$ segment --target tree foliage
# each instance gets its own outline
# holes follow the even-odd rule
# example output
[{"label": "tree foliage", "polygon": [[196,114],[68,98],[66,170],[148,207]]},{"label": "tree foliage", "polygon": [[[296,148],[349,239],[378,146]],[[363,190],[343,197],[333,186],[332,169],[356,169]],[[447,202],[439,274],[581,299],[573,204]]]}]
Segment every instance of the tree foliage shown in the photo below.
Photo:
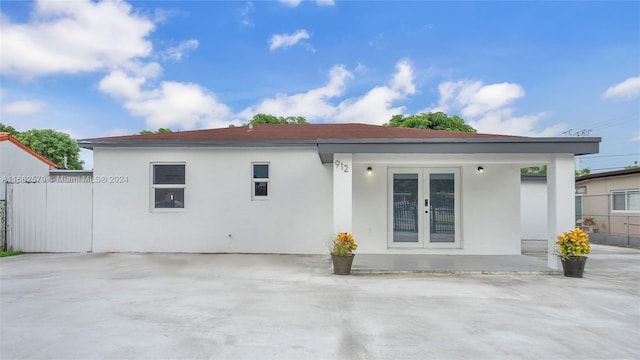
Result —
[{"label": "tree foliage", "polygon": [[[521,173],[524,174],[547,174],[547,165],[543,165],[542,167],[536,166],[531,167],[521,168]],[[590,174],[590,169],[588,168],[584,168],[580,170],[575,170],[575,176],[577,179],[577,177],[585,175]]]},{"label": "tree foliage", "polygon": [[543,165],[542,167],[538,166],[529,167],[521,168],[521,173],[524,174],[546,174],[547,172],[547,165]]},{"label": "tree foliage", "polygon": [[76,170],[83,170],[83,162],[79,158],[79,148],[76,142],[67,134],[50,129],[33,129],[23,132],[18,132],[15,136],[18,140],[39,154],[57,164],[59,168],[64,168],[64,158],[67,157],[67,169]]},{"label": "tree foliage", "polygon": [[139,132],[140,135],[152,134],[163,133],[170,133],[174,132],[170,129],[168,128],[159,128],[158,130],[154,131],[150,130],[146,130],[146,129]]},{"label": "tree foliage", "polygon": [[452,117],[443,112],[430,112],[407,116],[401,115],[394,115],[386,126],[440,130],[464,132],[469,132],[474,133],[478,131],[464,122],[462,118],[456,115]]},{"label": "tree foliage", "polygon": [[272,115],[266,114],[257,114],[247,123],[251,125],[264,124],[309,124],[305,117],[301,116],[277,117]]},{"label": "tree foliage", "polygon": [[634,161],[634,164],[627,166],[624,167],[625,170],[635,169],[640,167],[638,164],[638,161]]},{"label": "tree foliage", "polygon": [[577,179],[577,177],[590,174],[590,169],[588,168],[584,168],[580,170],[575,170],[575,176]]},{"label": "tree foliage", "polygon": [[18,133],[18,132],[14,127],[0,123],[0,132],[5,132],[9,133],[13,136],[17,135]]}]

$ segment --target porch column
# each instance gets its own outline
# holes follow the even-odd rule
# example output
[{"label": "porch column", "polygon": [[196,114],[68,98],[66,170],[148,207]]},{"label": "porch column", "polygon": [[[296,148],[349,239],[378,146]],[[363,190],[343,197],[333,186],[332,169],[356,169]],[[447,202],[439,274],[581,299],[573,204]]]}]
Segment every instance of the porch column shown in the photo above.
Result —
[{"label": "porch column", "polygon": [[352,154],[334,154],[333,173],[333,233],[344,232],[352,232],[352,171]]},{"label": "porch column", "polygon": [[563,232],[572,230],[575,226],[575,181],[574,158],[572,154],[562,154],[554,156],[548,165],[547,170],[548,221],[548,266],[553,269],[560,269],[560,263],[558,257],[552,253],[555,248],[556,237]]}]

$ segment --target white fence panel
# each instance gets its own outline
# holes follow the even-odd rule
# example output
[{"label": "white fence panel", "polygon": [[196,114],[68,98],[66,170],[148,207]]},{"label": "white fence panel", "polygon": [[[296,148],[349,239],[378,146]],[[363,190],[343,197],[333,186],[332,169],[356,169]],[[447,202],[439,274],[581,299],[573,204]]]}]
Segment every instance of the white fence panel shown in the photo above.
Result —
[{"label": "white fence panel", "polygon": [[92,227],[92,183],[21,183],[9,185],[8,208],[8,245],[14,249],[29,252],[84,252],[91,251]]}]

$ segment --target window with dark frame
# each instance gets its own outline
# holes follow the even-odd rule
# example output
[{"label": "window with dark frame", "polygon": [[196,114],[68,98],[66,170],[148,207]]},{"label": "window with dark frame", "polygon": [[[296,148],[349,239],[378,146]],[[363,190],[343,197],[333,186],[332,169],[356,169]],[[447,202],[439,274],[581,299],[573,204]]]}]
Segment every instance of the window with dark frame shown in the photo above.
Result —
[{"label": "window with dark frame", "polygon": [[152,185],[153,209],[181,209],[185,207],[185,164],[152,164]]},{"label": "window with dark frame", "polygon": [[252,199],[264,199],[268,198],[269,194],[270,170],[270,163],[252,163]]}]

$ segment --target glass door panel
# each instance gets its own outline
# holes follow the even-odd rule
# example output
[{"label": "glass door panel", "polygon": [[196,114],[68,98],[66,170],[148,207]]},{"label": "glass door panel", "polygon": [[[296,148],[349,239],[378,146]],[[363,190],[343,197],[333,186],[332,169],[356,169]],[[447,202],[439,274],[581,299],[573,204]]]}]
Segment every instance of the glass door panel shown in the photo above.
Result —
[{"label": "glass door panel", "polygon": [[432,172],[428,174],[429,214],[429,243],[455,243],[456,239],[455,229],[456,231],[456,208],[455,173],[436,173]]},{"label": "glass door panel", "polygon": [[392,182],[392,210],[393,237],[392,239],[393,243],[412,243],[416,244],[420,242],[419,229],[419,191],[420,185],[418,173],[393,173]]}]

